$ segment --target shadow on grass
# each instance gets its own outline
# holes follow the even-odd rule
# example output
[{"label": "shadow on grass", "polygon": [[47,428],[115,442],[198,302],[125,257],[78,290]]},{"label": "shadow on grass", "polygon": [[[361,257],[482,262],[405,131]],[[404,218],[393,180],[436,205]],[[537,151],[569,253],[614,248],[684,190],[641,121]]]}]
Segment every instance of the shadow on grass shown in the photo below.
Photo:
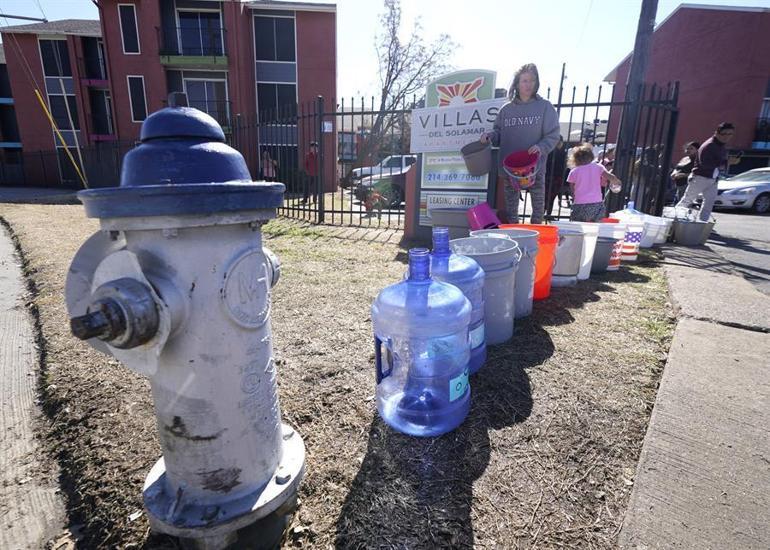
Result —
[{"label": "shadow on grass", "polygon": [[472,402],[470,413],[464,423],[454,431],[437,438],[417,438],[400,434],[390,428],[377,416],[370,426],[367,452],[337,519],[336,547],[341,549],[370,547],[407,548],[473,547],[474,536],[471,514],[474,481],[483,474],[490,461],[489,430],[502,428],[525,421],[531,413],[533,404],[529,379],[526,369],[540,364],[554,353],[553,343],[545,330],[535,323],[526,321],[521,323],[513,338],[505,344],[488,347],[488,360],[481,370],[471,378]]},{"label": "shadow on grass", "polygon": [[[552,288],[550,296],[543,300],[536,302],[534,306],[532,320],[543,326],[557,326],[569,324],[575,320],[571,311],[581,308],[587,303],[600,301],[601,297],[599,293],[615,292],[615,285],[626,284],[643,284],[650,281],[650,277],[624,266],[620,270],[594,274],[588,280],[580,281],[575,285],[571,286]],[[654,267],[657,263],[657,258],[652,256],[646,256],[638,265],[648,267]]]}]

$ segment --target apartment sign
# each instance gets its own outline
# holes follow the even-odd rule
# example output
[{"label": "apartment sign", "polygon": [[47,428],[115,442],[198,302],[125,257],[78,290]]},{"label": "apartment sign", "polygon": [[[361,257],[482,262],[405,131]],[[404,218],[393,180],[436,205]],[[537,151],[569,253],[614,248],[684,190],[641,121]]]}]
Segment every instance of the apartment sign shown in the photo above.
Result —
[{"label": "apartment sign", "polygon": [[466,70],[443,75],[426,86],[425,108],[413,110],[411,122],[411,151],[421,154],[419,188],[415,198],[419,204],[414,222],[418,226],[431,227],[431,210],[435,208],[449,208],[466,209],[486,200],[488,184],[488,176],[473,176],[469,174],[459,150],[466,144],[479,139],[482,134],[491,130],[498,112],[504,101],[494,98],[496,75],[495,71],[477,70]]},{"label": "apartment sign", "polygon": [[411,152],[416,153],[458,151],[469,142],[476,141],[485,133],[491,131],[499,110],[504,103],[505,99],[493,99],[481,101],[475,101],[454,106],[417,109],[412,110],[411,131]]}]

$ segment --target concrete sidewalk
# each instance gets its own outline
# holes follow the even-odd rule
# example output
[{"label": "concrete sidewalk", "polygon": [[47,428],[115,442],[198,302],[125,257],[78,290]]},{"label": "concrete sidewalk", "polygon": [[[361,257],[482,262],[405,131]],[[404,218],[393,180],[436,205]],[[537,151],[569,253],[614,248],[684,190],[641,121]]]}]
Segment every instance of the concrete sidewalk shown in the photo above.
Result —
[{"label": "concrete sidewalk", "polygon": [[64,501],[59,491],[57,465],[44,455],[35,435],[35,427],[42,413],[37,403],[38,357],[35,345],[33,323],[23,301],[26,293],[23,276],[11,240],[4,227],[0,227],[0,549],[42,549],[52,537],[63,530],[66,518]]},{"label": "concrete sidewalk", "polygon": [[20,187],[0,187],[0,203],[23,203],[46,204],[81,204],[76,196],[77,190],[70,189],[56,188]]},{"label": "concrete sidewalk", "polygon": [[663,375],[637,469],[634,487],[619,541],[621,548],[770,548],[770,298],[732,271],[730,263],[706,248],[664,247],[666,270],[674,305],[680,318]]}]

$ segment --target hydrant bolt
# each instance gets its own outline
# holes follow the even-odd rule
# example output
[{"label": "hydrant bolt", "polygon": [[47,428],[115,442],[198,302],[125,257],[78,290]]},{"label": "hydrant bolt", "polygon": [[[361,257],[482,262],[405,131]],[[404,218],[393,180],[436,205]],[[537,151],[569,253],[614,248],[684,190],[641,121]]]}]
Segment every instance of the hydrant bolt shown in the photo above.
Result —
[{"label": "hydrant bolt", "polygon": [[87,340],[95,337],[105,341],[109,341],[115,339],[126,330],[126,320],[120,307],[112,300],[103,300],[94,311],[90,311],[84,315],[71,319],[70,324],[73,335],[82,340]]},{"label": "hydrant bolt", "polygon": [[78,338],[85,340],[96,337],[108,343],[115,348],[130,349],[146,343],[154,337],[159,327],[159,315],[151,291],[142,283],[130,278],[122,278],[103,285],[94,292],[92,304],[88,306],[86,315],[72,318],[70,322],[72,333]]}]

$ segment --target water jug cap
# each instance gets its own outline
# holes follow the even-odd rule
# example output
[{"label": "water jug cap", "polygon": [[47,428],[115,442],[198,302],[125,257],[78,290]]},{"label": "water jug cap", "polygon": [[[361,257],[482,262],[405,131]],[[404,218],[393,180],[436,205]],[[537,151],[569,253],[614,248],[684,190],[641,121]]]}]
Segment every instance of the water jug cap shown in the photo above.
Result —
[{"label": "water jug cap", "polygon": [[409,250],[409,280],[416,281],[426,281],[430,280],[429,259],[429,252],[427,248],[413,248]]},{"label": "water jug cap", "polygon": [[452,253],[449,246],[449,227],[433,227],[432,233],[433,243],[433,255],[448,255]]}]

